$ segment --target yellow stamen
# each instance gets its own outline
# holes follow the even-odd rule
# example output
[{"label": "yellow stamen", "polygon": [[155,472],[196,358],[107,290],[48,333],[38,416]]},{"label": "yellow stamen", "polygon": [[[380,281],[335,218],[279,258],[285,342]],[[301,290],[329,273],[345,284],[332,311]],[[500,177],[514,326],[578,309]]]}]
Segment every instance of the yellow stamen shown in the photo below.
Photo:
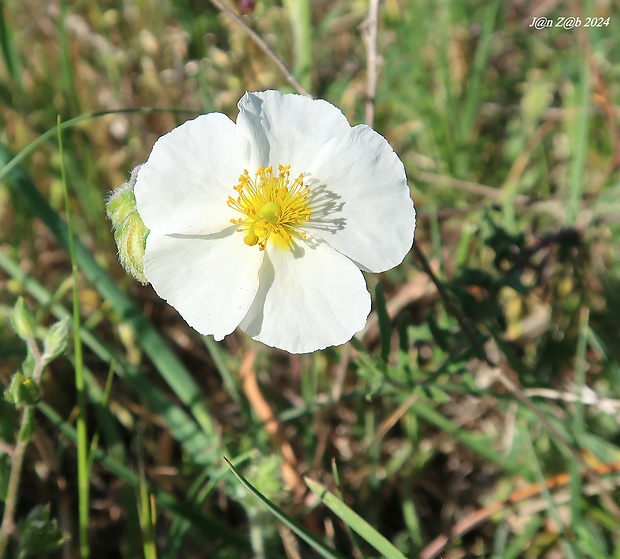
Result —
[{"label": "yellow stamen", "polygon": [[239,179],[239,183],[234,188],[239,195],[235,198],[230,196],[227,202],[228,206],[240,212],[245,218],[230,220],[241,227],[237,231],[246,231],[244,242],[250,246],[258,245],[260,250],[264,250],[267,242],[270,238],[278,244],[290,245],[293,237],[305,238],[304,234],[298,230],[297,225],[309,221],[311,212],[308,206],[309,188],[303,184],[303,173],[290,185],[290,166],[278,165],[279,176],[274,176],[272,167],[258,169],[253,180],[246,169]]}]

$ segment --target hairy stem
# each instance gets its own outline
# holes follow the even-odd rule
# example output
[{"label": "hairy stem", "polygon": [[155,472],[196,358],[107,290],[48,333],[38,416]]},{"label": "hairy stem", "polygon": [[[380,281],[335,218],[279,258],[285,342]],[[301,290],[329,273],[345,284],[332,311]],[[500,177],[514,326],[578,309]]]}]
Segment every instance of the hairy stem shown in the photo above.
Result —
[{"label": "hairy stem", "polygon": [[[17,437],[17,441],[13,452],[6,499],[4,505],[4,510],[0,532],[0,559],[4,559],[10,539],[15,529],[15,514],[24,458],[29,442],[29,432],[35,409],[31,406],[26,406],[23,412]],[[34,339],[28,339],[27,343],[35,362],[32,378],[38,385],[44,368],[43,360],[39,349]]]}]

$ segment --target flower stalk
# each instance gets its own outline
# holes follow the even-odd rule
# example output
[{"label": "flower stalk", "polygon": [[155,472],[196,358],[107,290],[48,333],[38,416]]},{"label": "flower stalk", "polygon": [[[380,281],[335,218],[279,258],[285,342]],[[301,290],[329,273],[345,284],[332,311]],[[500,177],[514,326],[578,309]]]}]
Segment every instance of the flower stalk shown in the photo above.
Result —
[{"label": "flower stalk", "polygon": [[[0,559],[4,559],[11,535],[15,532],[15,513],[24,459],[32,430],[32,423],[34,419],[34,406],[26,405],[23,410],[17,437],[17,441],[13,451],[6,499],[4,505],[4,512],[0,529]],[[32,380],[38,386],[44,368],[45,362],[34,338],[30,336],[26,341],[30,352],[34,359],[34,369],[32,375]]]}]

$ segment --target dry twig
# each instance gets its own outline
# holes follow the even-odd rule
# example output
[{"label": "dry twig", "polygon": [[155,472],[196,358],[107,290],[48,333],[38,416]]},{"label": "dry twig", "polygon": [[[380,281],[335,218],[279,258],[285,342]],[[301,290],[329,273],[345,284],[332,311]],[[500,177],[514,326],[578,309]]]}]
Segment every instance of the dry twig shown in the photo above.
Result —
[{"label": "dry twig", "polygon": [[380,0],[370,0],[368,17],[363,26],[364,34],[367,46],[367,84],[365,110],[365,121],[367,125],[373,126],[374,120],[375,104],[378,70],[377,40],[378,24],[379,4]]},{"label": "dry twig", "polygon": [[284,75],[289,83],[293,86],[298,93],[307,97],[311,97],[310,93],[306,91],[279,56],[274,52],[261,36],[257,33],[239,16],[221,0],[211,0],[211,3],[219,10],[226,15],[248,35],[256,44],[272,61],[280,70]]}]

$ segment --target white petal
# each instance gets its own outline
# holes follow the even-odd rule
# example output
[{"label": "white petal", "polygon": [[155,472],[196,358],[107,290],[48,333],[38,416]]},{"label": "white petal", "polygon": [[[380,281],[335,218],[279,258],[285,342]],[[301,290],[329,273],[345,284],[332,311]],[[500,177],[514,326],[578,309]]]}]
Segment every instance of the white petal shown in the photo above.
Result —
[{"label": "white petal", "polygon": [[368,271],[379,272],[392,268],[400,263],[412,246],[415,224],[415,213],[408,186],[403,164],[385,139],[368,126],[359,125],[332,139],[326,144],[308,169],[307,182],[311,190],[311,220],[304,228],[315,232],[333,247]]},{"label": "white petal", "polygon": [[236,122],[240,132],[250,141],[250,158],[251,174],[259,167],[271,166],[276,170],[279,164],[291,166],[291,177],[295,179],[306,170],[324,144],[333,137],[350,129],[347,119],[338,108],[324,100],[315,100],[296,94],[281,94],[278,90],[253,93],[246,93],[238,103],[240,112]]},{"label": "white petal", "polygon": [[135,188],[137,209],[145,224],[150,230],[167,234],[204,235],[219,232],[230,226],[230,219],[240,216],[226,204],[229,195],[235,194],[233,188],[238,182],[239,177],[243,170],[248,143],[238,136],[235,124],[223,114],[211,113],[186,122],[157,140],[146,163],[140,168]]},{"label": "white petal", "polygon": [[240,327],[255,339],[271,346],[286,350],[292,353],[305,353],[344,343],[364,327],[370,308],[370,297],[361,271],[348,259],[319,239],[312,243],[300,243],[298,254],[272,245],[267,246],[265,259],[260,271],[260,284],[256,298]]},{"label": "white petal", "polygon": [[145,259],[145,275],[157,293],[178,311],[189,325],[204,335],[212,334],[219,340],[234,330],[246,314],[257,293],[259,282],[258,274],[264,255],[257,247],[248,247],[243,241],[243,235],[231,227],[224,232],[206,237],[183,237],[162,235],[151,232],[147,240]]}]

